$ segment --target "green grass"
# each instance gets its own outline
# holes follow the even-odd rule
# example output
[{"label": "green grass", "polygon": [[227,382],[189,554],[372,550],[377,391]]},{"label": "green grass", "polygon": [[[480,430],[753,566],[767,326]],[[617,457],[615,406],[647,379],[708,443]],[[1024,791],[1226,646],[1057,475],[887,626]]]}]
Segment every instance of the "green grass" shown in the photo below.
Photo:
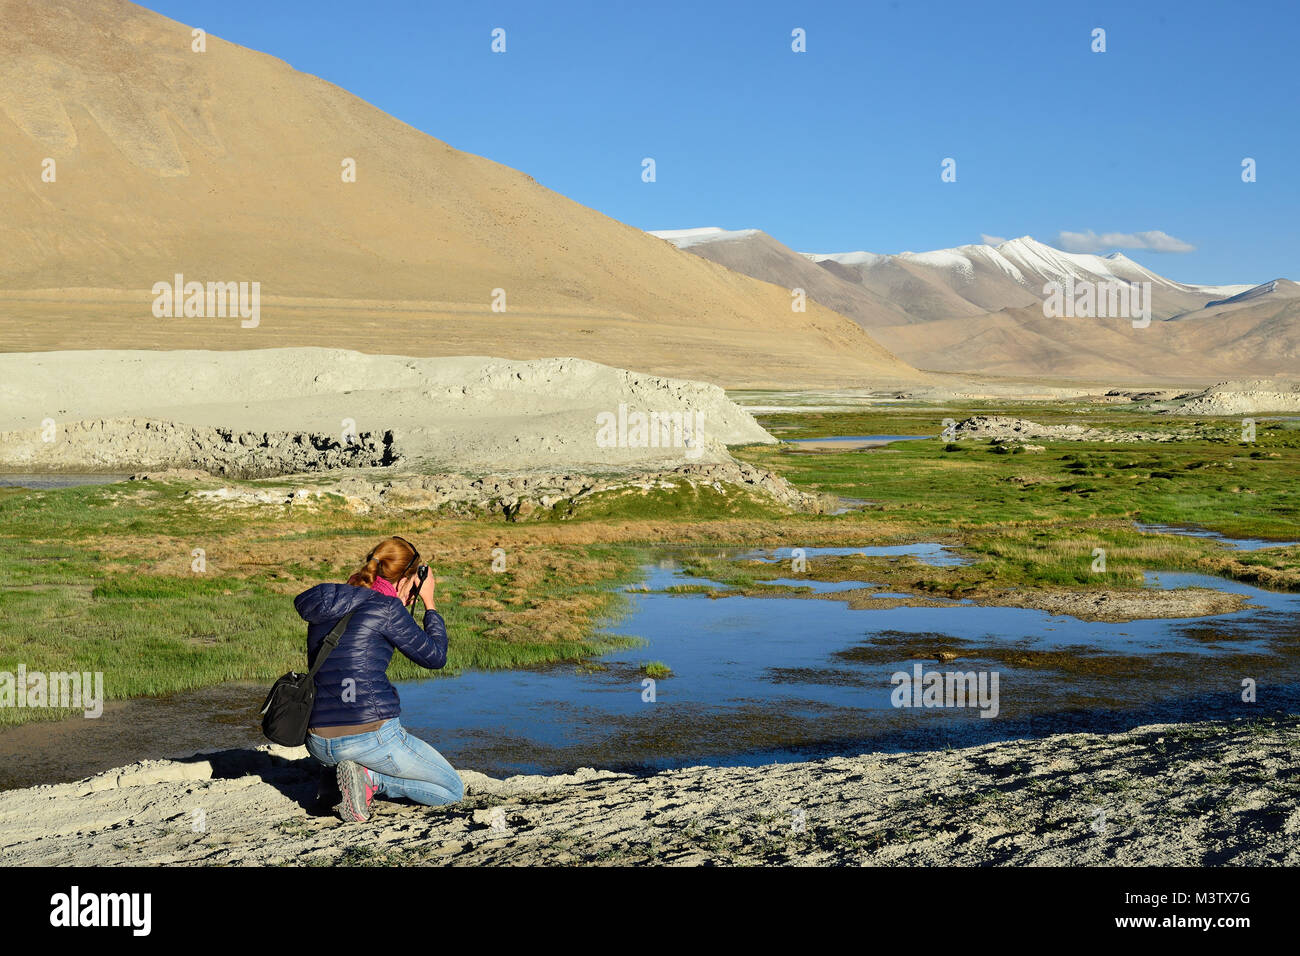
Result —
[{"label": "green grass", "polygon": [[[175,487],[152,488],[144,498],[133,488],[107,486],[28,494],[5,491],[0,500],[0,671],[15,672],[21,663],[29,672],[102,671],[108,700],[163,695],[229,681],[270,682],[289,669],[304,667],[304,625],[292,607],[291,596],[321,580],[344,580],[368,546],[395,529],[350,516],[352,527],[337,527],[344,518],[329,506],[317,514],[277,515],[275,509],[212,514],[207,507],[194,507],[192,523],[177,511],[181,492]],[[617,586],[633,580],[642,557],[636,550],[599,543],[577,543],[517,555],[504,574],[491,571],[491,544],[476,545],[472,539],[494,531],[484,523],[469,523],[471,543],[435,559],[440,610],[452,636],[447,669],[432,673],[396,654],[389,670],[390,679],[429,678],[474,669],[515,668],[589,656],[636,642],[601,630],[620,613],[625,601]],[[64,710],[0,707],[0,725],[71,715]],[[196,574],[191,565],[194,547],[207,551],[206,571]],[[422,540],[438,540],[431,528]]]},{"label": "green grass", "polygon": [[[888,528],[898,541],[937,540],[956,544],[978,561],[969,567],[938,569],[875,558],[838,563],[818,558],[818,577],[833,581],[865,576],[873,582],[968,597],[986,588],[1020,586],[1137,586],[1148,569],[1206,571],[1272,587],[1300,589],[1300,549],[1293,547],[1240,553],[1212,540],[1139,533],[1133,523],[1198,525],[1232,536],[1300,541],[1300,519],[1293,495],[1300,475],[1300,430],[1295,423],[1259,418],[1256,444],[1242,445],[1238,420],[1189,420],[1103,406],[1003,405],[988,402],[957,406],[762,416],[762,423],[789,438],[848,434],[937,434],[943,418],[961,419],[975,413],[1016,415],[1043,423],[1078,422],[1088,426],[1198,434],[1194,440],[1165,443],[1089,443],[1037,440],[1045,451],[1008,455],[987,442],[931,440],[901,442],[876,450],[808,453],[786,446],[747,446],[736,456],[780,473],[800,487],[868,501],[861,511],[838,519],[846,530],[861,526]],[[752,588],[758,581],[787,575],[782,567],[716,562],[696,572],[735,587]],[[1106,550],[1106,572],[1093,573],[1094,547]]]},{"label": "green grass", "polygon": [[939,440],[906,442],[871,451],[808,454],[754,445],[737,453],[756,465],[778,471],[802,487],[871,501],[871,514],[916,524],[946,524],[964,527],[1017,522],[1045,521],[1050,523],[1115,518],[1174,524],[1199,524],[1232,536],[1295,535],[1298,530],[1292,493],[1300,468],[1300,443],[1271,443],[1279,458],[1255,458],[1241,446],[1203,441],[1162,445],[1103,445],[1092,443],[1050,443],[1044,452],[1007,455],[984,443],[962,442],[960,452],[947,452]]},{"label": "green grass", "polygon": [[760,421],[788,438],[877,433],[939,433],[942,418],[961,419],[972,413],[1018,414],[1045,423],[1067,420],[1091,426],[1160,431],[1188,430],[1205,436],[1194,440],[1165,443],[1034,442],[1047,446],[1044,452],[1007,455],[985,442],[929,440],[896,443],[884,449],[855,452],[804,453],[785,447],[747,446],[737,456],[782,473],[800,486],[873,501],[872,514],[917,524],[970,526],[1035,521],[1054,523],[1124,517],[1156,523],[1198,523],[1233,536],[1300,537],[1293,492],[1300,469],[1300,430],[1295,422],[1259,420],[1256,444],[1241,445],[1239,421],[1202,421],[1110,410],[1065,416],[1059,407],[996,407],[981,403],[961,408],[763,416]]},{"label": "green grass", "polygon": [[641,670],[647,676],[656,679],[664,679],[672,676],[672,671],[667,665],[660,661],[649,661],[641,664]]}]

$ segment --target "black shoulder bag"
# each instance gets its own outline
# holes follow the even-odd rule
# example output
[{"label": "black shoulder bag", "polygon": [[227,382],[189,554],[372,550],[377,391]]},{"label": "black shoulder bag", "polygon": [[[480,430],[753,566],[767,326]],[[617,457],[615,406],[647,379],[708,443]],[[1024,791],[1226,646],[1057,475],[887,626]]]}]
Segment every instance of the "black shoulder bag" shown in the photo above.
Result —
[{"label": "black shoulder bag", "polygon": [[339,642],[353,615],[349,612],[328,634],[318,649],[315,661],[305,675],[292,671],[280,677],[270,689],[261,712],[263,733],[272,742],[287,746],[302,746],[306,740],[316,691],[314,680],[315,676]]}]

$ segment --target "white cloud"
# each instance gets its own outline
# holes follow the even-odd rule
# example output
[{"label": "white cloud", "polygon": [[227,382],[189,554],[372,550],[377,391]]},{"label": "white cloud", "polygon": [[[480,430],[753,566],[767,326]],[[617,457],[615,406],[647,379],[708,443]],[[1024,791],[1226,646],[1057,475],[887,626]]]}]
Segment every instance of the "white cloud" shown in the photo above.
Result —
[{"label": "white cloud", "polygon": [[1099,253],[1119,249],[1133,249],[1159,252],[1184,253],[1194,251],[1195,246],[1157,230],[1134,233],[1114,233],[1098,234],[1090,230],[1086,232],[1076,232],[1060,231],[1055,245],[1069,253]]},{"label": "white cloud", "polygon": [[980,238],[985,245],[996,246],[1008,241],[1005,238],[981,233]]}]

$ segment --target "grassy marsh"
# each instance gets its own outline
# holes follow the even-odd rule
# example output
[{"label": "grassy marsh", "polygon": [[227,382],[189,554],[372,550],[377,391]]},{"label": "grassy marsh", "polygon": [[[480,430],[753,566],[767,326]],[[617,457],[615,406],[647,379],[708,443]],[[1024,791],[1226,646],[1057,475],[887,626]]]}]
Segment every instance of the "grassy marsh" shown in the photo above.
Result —
[{"label": "grassy marsh", "polygon": [[[302,627],[288,599],[317,581],[344,579],[375,539],[396,532],[412,538],[436,567],[440,608],[454,634],[447,673],[473,668],[510,668],[591,657],[616,641],[601,628],[621,610],[620,586],[634,581],[650,547],[664,542],[711,547],[848,546],[940,540],[972,559],[967,565],[934,567],[909,559],[817,559],[819,580],[856,580],[932,596],[970,597],[1007,587],[1135,587],[1147,569],[1211,572],[1271,588],[1300,590],[1300,547],[1240,553],[1215,540],[1139,532],[1133,522],[1198,525],[1233,536],[1300,539],[1294,491],[1300,472],[1300,423],[1259,419],[1255,444],[1242,445],[1239,422],[1186,420],[1110,405],[968,403],[942,406],[897,405],[839,413],[783,413],[759,418],[784,438],[852,434],[938,434],[944,419],[984,412],[1130,429],[1187,431],[1196,437],[1170,444],[1047,443],[1043,452],[999,456],[987,443],[922,440],[866,451],[802,453],[780,446],[747,446],[736,456],[783,475],[800,487],[867,500],[861,510],[835,516],[789,515],[748,496],[683,488],[599,496],[564,520],[449,519],[435,514],[357,516],[333,496],[293,505],[240,508],[195,502],[186,483],[119,484],[34,491],[0,487],[0,671],[104,670],[109,699],[166,694],[233,680],[269,681],[301,661]],[[722,558],[692,558],[691,570],[734,588],[757,588],[788,573],[784,567]],[[59,711],[3,708],[0,724],[64,716]],[[389,674],[395,679],[430,676],[398,656]],[[492,571],[493,549],[505,550],[506,571]],[[1094,548],[1106,550],[1106,571],[1093,571]],[[195,572],[196,549],[202,549],[205,570]]]}]

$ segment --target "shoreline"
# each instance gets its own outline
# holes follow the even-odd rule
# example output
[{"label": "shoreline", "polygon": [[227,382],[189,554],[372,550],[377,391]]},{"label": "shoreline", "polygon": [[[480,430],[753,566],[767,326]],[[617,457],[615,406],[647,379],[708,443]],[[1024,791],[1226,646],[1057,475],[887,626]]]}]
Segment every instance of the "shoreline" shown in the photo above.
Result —
[{"label": "shoreline", "polygon": [[554,777],[520,776],[499,780],[465,769],[466,800],[440,809],[378,800],[370,822],[347,825],[315,807],[316,771],[304,750],[268,746],[132,764],[72,783],[0,792],[0,865],[224,865],[449,864],[988,865],[1297,865],[1300,859],[1300,795],[1289,782],[1300,765],[1300,716],[1265,716],[1213,722],[1149,725],[1114,734],[1074,733],[931,752],[881,753],[757,767],[692,767],[640,776],[588,769]]}]

